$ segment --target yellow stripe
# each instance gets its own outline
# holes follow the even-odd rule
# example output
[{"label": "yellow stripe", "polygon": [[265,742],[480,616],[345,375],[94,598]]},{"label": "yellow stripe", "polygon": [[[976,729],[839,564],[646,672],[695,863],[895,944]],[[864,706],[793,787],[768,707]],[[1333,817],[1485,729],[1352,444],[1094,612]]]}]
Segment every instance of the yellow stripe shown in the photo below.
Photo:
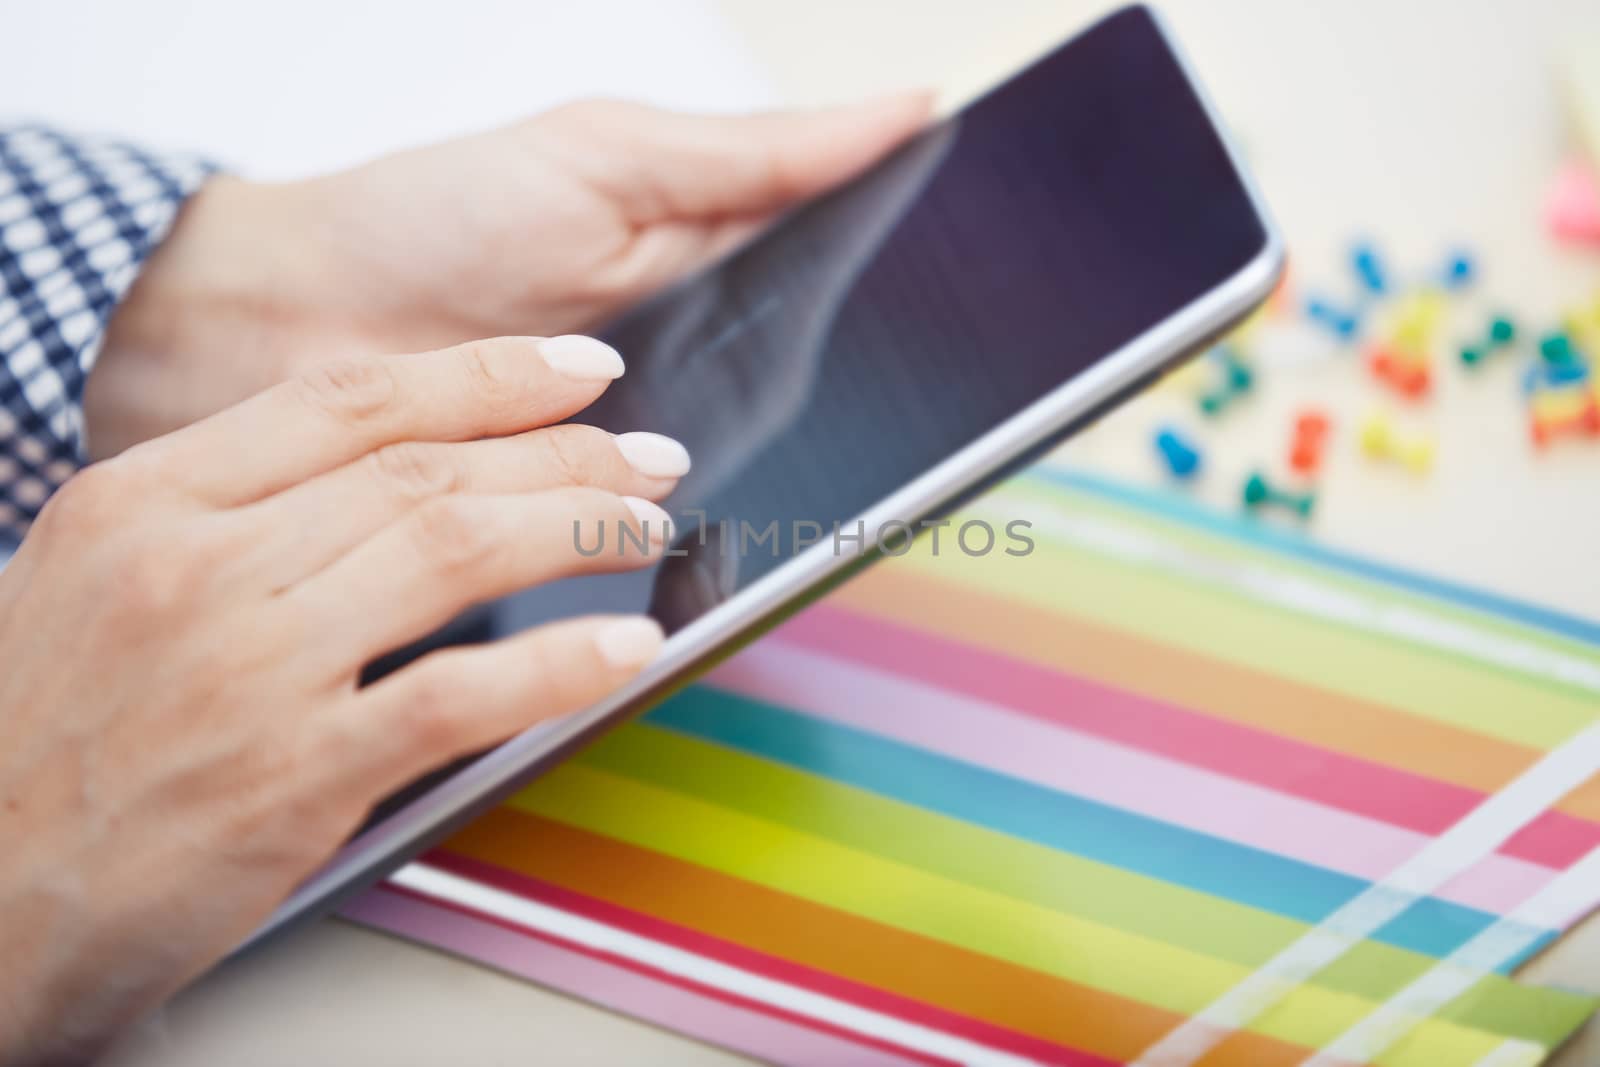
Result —
[{"label": "yellow stripe", "polygon": [[936,558],[925,549],[910,553],[895,564],[946,582],[980,589],[992,595],[1014,599],[1257,670],[1270,671],[1287,678],[1514,743],[1548,751],[1584,728],[1600,714],[1597,704],[1551,686],[1536,684],[1504,671],[1439,654],[1419,654],[1416,648],[1288,611],[1267,607],[1192,581],[1146,569],[1056,541],[1035,528],[1038,549],[1027,557],[1010,557],[998,552],[979,557],[942,549]]},{"label": "yellow stripe", "polygon": [[[1248,974],[1249,969],[923,872],[737,813],[577,764],[567,764],[511,800],[512,807],[665,854],[818,903],[1115,994],[1193,1015]],[[1328,1041],[1373,1009],[1370,1000],[1303,986],[1250,1028],[1265,1035],[1314,1048]],[[1429,1067],[1474,1061],[1498,1043],[1499,1037],[1432,1019],[1404,1047],[1405,1057],[1384,1067]]]}]

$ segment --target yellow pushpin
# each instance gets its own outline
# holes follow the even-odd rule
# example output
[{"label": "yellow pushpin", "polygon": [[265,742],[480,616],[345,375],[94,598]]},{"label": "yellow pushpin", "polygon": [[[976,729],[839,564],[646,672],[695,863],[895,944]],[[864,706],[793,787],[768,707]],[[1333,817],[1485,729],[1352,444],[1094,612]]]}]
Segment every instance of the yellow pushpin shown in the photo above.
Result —
[{"label": "yellow pushpin", "polygon": [[1538,420],[1546,422],[1562,422],[1579,417],[1587,409],[1591,402],[1586,389],[1543,390],[1535,394],[1531,404],[1533,416]]},{"label": "yellow pushpin", "polygon": [[1435,289],[1425,289],[1408,295],[1402,300],[1395,316],[1392,336],[1395,348],[1422,356],[1432,346],[1446,309],[1446,297]]},{"label": "yellow pushpin", "polygon": [[1424,474],[1432,467],[1436,446],[1430,437],[1403,438],[1398,435],[1388,417],[1375,411],[1363,423],[1360,435],[1360,445],[1364,454],[1373,459],[1398,462],[1417,474]]},{"label": "yellow pushpin", "polygon": [[1563,315],[1562,322],[1564,331],[1576,341],[1580,350],[1592,360],[1600,359],[1600,291],[1588,304],[1581,304],[1570,309]]}]

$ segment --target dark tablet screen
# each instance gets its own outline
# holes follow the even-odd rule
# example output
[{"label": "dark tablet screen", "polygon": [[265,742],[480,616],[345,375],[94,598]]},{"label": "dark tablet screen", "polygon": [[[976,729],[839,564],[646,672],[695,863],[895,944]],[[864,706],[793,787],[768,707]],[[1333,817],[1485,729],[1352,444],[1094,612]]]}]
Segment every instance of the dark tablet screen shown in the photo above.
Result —
[{"label": "dark tablet screen", "polygon": [[[724,595],[758,578],[983,434],[1233,275],[1259,254],[1266,238],[1260,219],[1190,83],[1145,9],[1131,8],[1112,15],[926,133],[856,182],[801,209],[721,264],[641,305],[604,332],[629,362],[628,374],[579,419],[616,432],[652,429],[686,443],[695,468],[666,503],[678,523],[678,544],[701,557],[711,533]],[[576,611],[650,609],[676,629],[708,607],[705,577],[670,559],[656,571],[566,583],[522,597],[509,609],[517,626]]]}]

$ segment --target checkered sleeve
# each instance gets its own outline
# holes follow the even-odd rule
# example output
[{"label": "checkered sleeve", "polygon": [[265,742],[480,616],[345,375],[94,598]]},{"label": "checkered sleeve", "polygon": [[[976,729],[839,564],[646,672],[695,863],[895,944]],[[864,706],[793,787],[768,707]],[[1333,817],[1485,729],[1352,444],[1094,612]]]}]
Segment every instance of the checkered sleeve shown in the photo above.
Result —
[{"label": "checkered sleeve", "polygon": [[50,494],[78,469],[86,457],[81,395],[111,315],[133,282],[143,262],[167,232],[186,197],[197,189],[213,168],[197,159],[154,155],[120,142],[72,137],[40,126],[0,127],[0,561],[17,545]]}]

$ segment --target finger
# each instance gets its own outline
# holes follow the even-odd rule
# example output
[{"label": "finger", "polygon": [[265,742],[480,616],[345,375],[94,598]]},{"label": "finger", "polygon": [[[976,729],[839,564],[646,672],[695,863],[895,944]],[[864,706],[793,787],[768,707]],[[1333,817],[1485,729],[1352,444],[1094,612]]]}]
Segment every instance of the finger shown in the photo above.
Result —
[{"label": "finger", "polygon": [[347,675],[372,658],[429,633],[471,605],[558,578],[636,568],[656,559],[670,534],[668,514],[650,501],[589,488],[564,488],[527,495],[452,495],[429,500],[284,594],[314,632],[327,635],[314,654],[326,656],[334,677]]},{"label": "finger", "polygon": [[419,354],[359,359],[328,365],[272,388],[203,421],[140,447],[138,459],[168,473],[169,480],[210,504],[223,507],[249,503],[347,463],[379,447],[401,441],[455,441],[510,434],[557,422],[585,408],[624,370],[621,357],[607,345],[591,338],[570,336],[551,338],[497,338]]},{"label": "finger", "polygon": [[729,216],[768,216],[842,183],[874,163],[926,124],[931,105],[930,93],[903,93],[845,107],[741,116],[688,115],[635,104],[601,101],[571,106],[567,114],[589,136],[613,147],[602,162],[607,173],[596,180],[636,224],[647,225],[675,219],[702,219]]},{"label": "finger", "polygon": [[524,494],[568,486],[586,486],[651,500],[663,499],[690,468],[690,456],[680,443],[659,434],[636,432],[616,436],[592,426],[564,424],[509,437],[451,444],[406,442],[385,446],[355,461],[240,510],[236,519],[265,534],[267,561],[261,575],[275,590],[306,578],[428,500],[452,494]]},{"label": "finger", "polygon": [[667,285],[721,259],[759,234],[769,224],[767,219],[738,217],[708,222],[691,221],[662,223],[639,230],[636,239],[599,275],[612,280],[613,289],[622,303],[643,299]]},{"label": "finger", "polygon": [[660,625],[643,616],[597,616],[549,624],[492,644],[433,653],[357,694],[345,712],[326,725],[339,739],[344,769],[364,779],[381,779],[379,792],[387,792],[454,758],[479,751],[541,721],[588,708],[629,681],[656,656],[664,640]]}]

